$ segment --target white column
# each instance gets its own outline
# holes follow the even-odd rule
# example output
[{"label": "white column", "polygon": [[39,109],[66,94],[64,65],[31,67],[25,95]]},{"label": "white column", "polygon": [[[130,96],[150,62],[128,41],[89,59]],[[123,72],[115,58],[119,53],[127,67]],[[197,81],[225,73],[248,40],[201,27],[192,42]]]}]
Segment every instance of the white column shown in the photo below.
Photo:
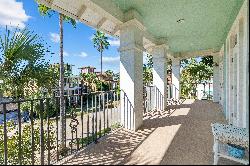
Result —
[{"label": "white column", "polygon": [[173,58],[172,61],[172,90],[173,98],[179,99],[180,97],[180,59],[178,58]]},{"label": "white column", "polygon": [[167,56],[168,46],[164,44],[163,45],[155,46],[152,51],[153,59],[153,84],[155,87],[155,93],[154,108],[157,110],[165,110],[165,109],[167,106]]},{"label": "white column", "polygon": [[120,31],[120,49],[119,47],[120,55],[120,77],[121,99],[121,122],[124,127],[132,130],[136,130],[142,125],[143,119],[143,50],[144,52],[143,43],[143,37],[141,31],[137,25],[132,22],[128,23],[123,25]]},{"label": "white column", "polygon": [[245,50],[244,48],[245,52],[245,54],[244,52],[246,58],[246,62],[245,60],[246,65],[245,66],[246,72],[245,77],[246,75],[246,81],[245,79],[246,85],[246,96],[245,100],[246,100],[245,104],[246,108],[245,117],[246,117],[246,121],[245,125],[248,131],[249,131],[249,18],[248,20],[249,16],[249,1],[246,1],[246,10],[247,8],[246,13],[247,13],[245,19],[245,29],[244,27],[245,35],[244,37],[245,41],[244,39],[245,46],[244,44]]},{"label": "white column", "polygon": [[245,10],[244,11],[244,17],[242,17],[239,21],[239,32],[238,36],[239,44],[239,58],[238,60],[240,65],[238,67],[239,72],[238,75],[239,83],[238,100],[238,118],[237,116],[238,122],[238,126],[243,127],[249,129],[249,18],[249,6],[248,8],[249,1],[247,1],[244,5]]}]

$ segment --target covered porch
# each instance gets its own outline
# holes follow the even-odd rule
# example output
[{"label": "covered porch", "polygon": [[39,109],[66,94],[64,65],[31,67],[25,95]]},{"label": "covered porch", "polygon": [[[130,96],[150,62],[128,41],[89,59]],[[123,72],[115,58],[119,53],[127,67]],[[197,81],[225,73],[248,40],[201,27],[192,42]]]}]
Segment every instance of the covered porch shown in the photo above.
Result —
[{"label": "covered porch", "polygon": [[[242,0],[219,0],[203,1],[189,0],[183,1],[161,0],[156,1],[130,0],[40,0],[41,3],[90,26],[103,31],[110,35],[120,37],[120,87],[121,91],[120,102],[120,113],[122,129],[106,137],[98,144],[91,146],[68,161],[68,164],[87,164],[101,163],[110,164],[207,164],[212,164],[213,139],[211,129],[211,122],[228,123],[240,127],[248,129],[249,123],[249,69],[249,24],[248,19],[249,15],[248,0]],[[214,74],[213,81],[214,97],[213,102],[197,101],[186,101],[177,107],[173,114],[169,113],[168,98],[167,73],[167,62],[170,58],[172,62],[172,85],[175,89],[174,99],[180,100],[180,60],[191,57],[210,55],[214,57]],[[143,112],[143,52],[147,52],[153,55],[153,85],[155,89],[153,94],[152,109],[157,114],[144,117]]]}]

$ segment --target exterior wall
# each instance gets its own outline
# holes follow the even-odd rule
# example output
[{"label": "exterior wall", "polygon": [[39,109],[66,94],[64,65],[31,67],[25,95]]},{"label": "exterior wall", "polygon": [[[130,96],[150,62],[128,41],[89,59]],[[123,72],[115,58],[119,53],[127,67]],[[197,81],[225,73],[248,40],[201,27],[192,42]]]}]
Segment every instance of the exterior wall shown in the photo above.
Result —
[{"label": "exterior wall", "polygon": [[246,60],[245,58],[247,64],[246,66],[246,70],[247,68],[248,72],[247,71],[245,76],[247,78],[248,78],[247,80],[246,78],[246,85],[247,89],[246,94],[246,110],[247,108],[246,115],[246,126],[249,131],[249,129],[249,66],[250,68],[249,63],[249,1],[247,1],[247,10],[246,8],[247,12],[246,11],[247,15],[245,18],[247,18],[244,26],[246,30],[245,32],[247,33],[244,37],[246,38],[243,40],[248,41],[244,44],[246,44],[246,49],[243,51],[245,51],[244,54],[246,58]]},{"label": "exterior wall", "polygon": [[224,44],[220,52],[220,56],[219,67],[219,78],[220,82],[219,87],[219,101],[220,105],[223,105],[224,99],[224,94],[223,96],[224,92],[223,83],[224,75],[223,71],[224,55]]},{"label": "exterior wall", "polygon": [[249,64],[249,33],[248,26],[249,28],[248,14],[249,10],[248,5],[249,1],[245,1],[229,32],[224,46],[223,69],[223,106],[228,122],[234,125],[241,127],[248,128],[249,124],[249,68],[248,70]]},{"label": "exterior wall", "polygon": [[220,57],[218,56],[214,56],[213,60],[215,65],[214,64],[213,71],[213,102],[219,102],[220,98],[220,67],[219,69]]}]

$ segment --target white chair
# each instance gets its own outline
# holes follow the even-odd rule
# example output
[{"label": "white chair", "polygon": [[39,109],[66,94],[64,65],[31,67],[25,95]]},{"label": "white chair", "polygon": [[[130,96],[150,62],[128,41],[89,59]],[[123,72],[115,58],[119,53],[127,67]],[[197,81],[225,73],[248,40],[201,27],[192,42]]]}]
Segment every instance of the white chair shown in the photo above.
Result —
[{"label": "white chair", "polygon": [[[231,125],[215,123],[211,125],[214,138],[214,144],[213,148],[214,154],[214,165],[217,165],[219,157],[225,158],[228,159],[247,165],[249,164],[249,133],[246,128],[241,128]],[[231,155],[229,155],[229,148],[228,144],[230,144],[238,146],[245,148],[245,156],[242,158],[238,158],[234,157]]]}]

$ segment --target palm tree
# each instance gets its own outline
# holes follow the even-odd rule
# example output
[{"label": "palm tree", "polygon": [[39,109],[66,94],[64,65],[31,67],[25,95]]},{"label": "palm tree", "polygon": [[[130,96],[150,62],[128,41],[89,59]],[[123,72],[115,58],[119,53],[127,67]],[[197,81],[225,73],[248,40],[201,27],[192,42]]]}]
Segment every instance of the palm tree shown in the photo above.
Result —
[{"label": "palm tree", "polygon": [[[98,30],[97,30],[95,34],[94,35],[93,41],[94,47],[98,50],[96,51],[100,52],[101,60],[101,77],[102,75],[102,59],[103,51],[106,49],[108,49],[110,44],[109,43],[107,40],[108,40],[108,39],[107,35],[106,37],[104,33]],[[102,90],[102,84],[101,86],[101,92]]]},{"label": "palm tree", "polygon": [[[59,12],[59,16],[60,40],[60,78],[59,82],[60,92],[60,129],[59,127],[60,133],[61,145],[61,150],[63,153],[66,148],[66,125],[65,109],[64,98],[64,70],[63,51],[63,21],[70,23],[71,23],[74,28],[76,27],[76,21],[73,19],[60,13]],[[38,4],[38,9],[41,15],[43,16],[47,16],[51,17],[54,12],[55,14],[55,11],[48,7],[42,4],[39,4],[39,0],[36,0]]]}]

